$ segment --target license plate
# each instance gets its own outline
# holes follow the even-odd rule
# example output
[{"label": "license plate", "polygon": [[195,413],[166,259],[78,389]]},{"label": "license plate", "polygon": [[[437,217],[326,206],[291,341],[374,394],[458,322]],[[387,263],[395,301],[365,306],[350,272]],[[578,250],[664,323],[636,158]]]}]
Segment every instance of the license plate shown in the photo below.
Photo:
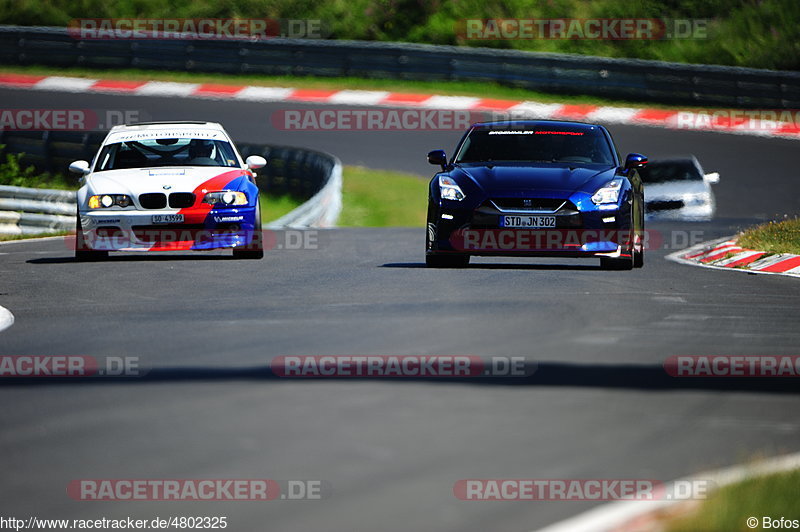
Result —
[{"label": "license plate", "polygon": [[523,216],[500,216],[500,227],[521,228],[556,228],[556,216],[525,215]]},{"label": "license plate", "polygon": [[184,223],[184,214],[163,214],[161,215],[152,215],[151,222],[153,224]]}]

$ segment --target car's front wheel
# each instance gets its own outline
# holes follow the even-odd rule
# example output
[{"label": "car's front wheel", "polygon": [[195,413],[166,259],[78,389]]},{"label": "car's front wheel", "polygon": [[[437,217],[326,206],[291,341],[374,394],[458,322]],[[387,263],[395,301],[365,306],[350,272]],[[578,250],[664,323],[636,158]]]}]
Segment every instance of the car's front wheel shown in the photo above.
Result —
[{"label": "car's front wheel", "polygon": [[90,249],[85,240],[81,220],[80,213],[77,213],[76,218],[75,261],[86,262],[97,261],[105,259],[108,257],[108,251],[96,250]]},{"label": "car's front wheel", "polygon": [[645,226],[643,202],[641,202],[642,206],[639,211],[640,217],[640,230],[637,234],[637,237],[633,249],[633,264],[634,268],[642,268],[644,263],[645,245],[646,234],[645,231]]},{"label": "car's front wheel", "polygon": [[470,255],[460,254],[428,254],[426,257],[426,266],[432,268],[462,268],[468,266],[470,259]]},{"label": "car's front wheel", "polygon": [[263,237],[261,220],[260,201],[256,203],[256,209],[254,225],[252,237],[249,244],[245,246],[233,248],[233,257],[236,259],[248,259],[255,260],[262,259],[264,255]]},{"label": "car's front wheel", "polygon": [[638,251],[634,250],[633,255],[633,268],[642,268],[644,263],[644,248]]},{"label": "car's front wheel", "polygon": [[626,257],[613,258],[601,257],[601,268],[605,270],[631,270],[634,266],[634,262],[633,253],[630,256]]}]

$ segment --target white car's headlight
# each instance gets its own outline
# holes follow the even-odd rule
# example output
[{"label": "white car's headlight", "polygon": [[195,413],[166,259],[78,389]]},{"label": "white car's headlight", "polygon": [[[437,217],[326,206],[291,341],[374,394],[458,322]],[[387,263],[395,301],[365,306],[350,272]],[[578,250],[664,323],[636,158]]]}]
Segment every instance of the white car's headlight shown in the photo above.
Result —
[{"label": "white car's headlight", "polygon": [[109,208],[115,205],[124,208],[132,205],[132,200],[129,195],[113,194],[106,194],[104,195],[94,195],[89,198],[88,203],[88,207],[92,209]]},{"label": "white car's headlight", "polygon": [[247,205],[248,203],[247,197],[245,193],[237,191],[219,191],[215,192],[210,192],[205,195],[203,202],[208,204],[215,205],[232,206]]},{"label": "white car's headlight", "polygon": [[620,179],[614,179],[606,184],[595,192],[591,198],[592,202],[598,205],[603,204],[613,204],[618,202],[620,192],[623,181]]},{"label": "white car's headlight", "polygon": [[465,195],[461,189],[452,178],[445,176],[439,176],[440,194],[442,199],[461,201],[465,198]]}]

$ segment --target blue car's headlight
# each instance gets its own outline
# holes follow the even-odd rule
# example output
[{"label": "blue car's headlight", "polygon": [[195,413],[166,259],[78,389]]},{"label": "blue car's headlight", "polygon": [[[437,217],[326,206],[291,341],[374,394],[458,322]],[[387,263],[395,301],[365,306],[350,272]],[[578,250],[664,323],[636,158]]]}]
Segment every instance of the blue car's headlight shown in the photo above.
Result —
[{"label": "blue car's headlight", "polygon": [[465,195],[461,189],[452,178],[445,176],[440,176],[439,178],[440,194],[442,199],[461,201],[465,198]]},{"label": "blue car's headlight", "polygon": [[623,181],[620,179],[615,179],[610,181],[597,190],[591,198],[592,202],[597,205],[604,204],[614,204],[618,202],[620,192]]}]

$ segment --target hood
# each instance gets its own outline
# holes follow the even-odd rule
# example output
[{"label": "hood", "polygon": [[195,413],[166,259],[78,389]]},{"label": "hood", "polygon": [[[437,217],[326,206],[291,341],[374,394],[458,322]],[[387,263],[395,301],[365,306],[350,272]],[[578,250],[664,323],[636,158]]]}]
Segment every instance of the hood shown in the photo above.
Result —
[{"label": "hood", "polygon": [[216,188],[220,187],[221,181],[225,181],[222,186],[242,176],[249,175],[246,169],[219,167],[163,167],[155,168],[112,170],[92,174],[87,177],[86,184],[96,194],[111,194],[120,193],[136,195],[151,192],[193,192],[199,187],[210,180],[224,175],[223,179],[217,179],[208,184]]},{"label": "hood", "polygon": [[532,191],[551,197],[566,198],[578,190],[591,193],[615,176],[615,167],[602,165],[582,166],[571,166],[567,163],[543,163],[539,164],[514,165],[500,164],[494,166],[472,165],[459,165],[450,173],[458,181],[461,174],[471,180],[488,195],[495,195],[499,193],[509,195],[530,195]]}]

